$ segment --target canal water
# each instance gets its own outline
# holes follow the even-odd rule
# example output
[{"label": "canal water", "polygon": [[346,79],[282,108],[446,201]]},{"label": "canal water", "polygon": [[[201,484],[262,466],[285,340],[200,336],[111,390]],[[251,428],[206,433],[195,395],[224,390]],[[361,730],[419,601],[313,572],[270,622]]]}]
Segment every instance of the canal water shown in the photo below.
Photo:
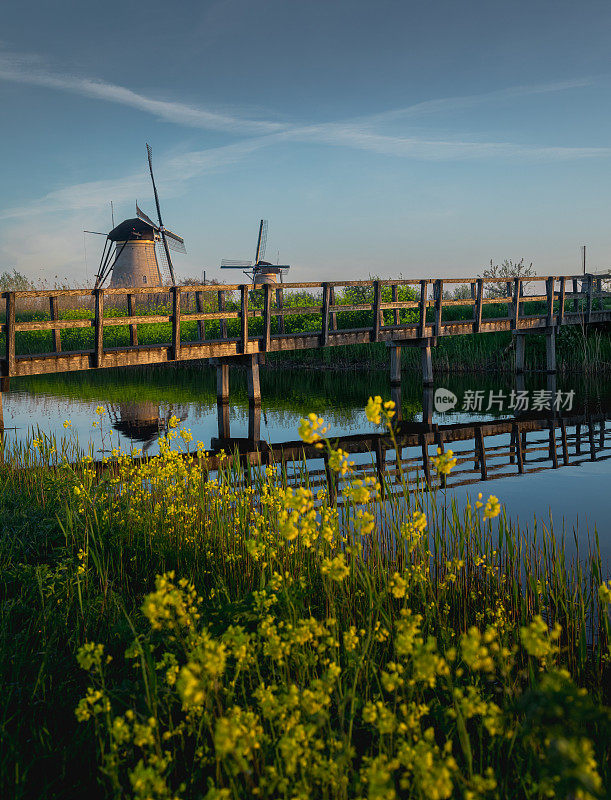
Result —
[{"label": "canal water", "polygon": [[[331,438],[349,437],[357,464],[373,466],[370,437],[360,451],[353,441],[381,431],[367,420],[364,409],[369,396],[392,397],[387,373],[381,371],[261,368],[262,403],[260,420],[254,422],[247,403],[246,372],[231,369],[231,404],[222,423],[217,412],[215,370],[197,365],[164,366],[11,379],[10,391],[4,394],[5,437],[9,441],[25,441],[40,432],[54,437],[77,436],[82,448],[91,443],[98,458],[119,444],[125,449],[140,448],[149,456],[158,452],[157,440],[173,414],[209,451],[218,446],[248,448],[247,440],[257,433],[262,444],[276,445],[296,440],[300,418],[314,411],[329,424]],[[529,449],[523,473],[519,474],[516,444],[510,433],[486,436],[487,480],[481,483],[482,466],[473,441],[453,444],[451,431],[445,438],[445,447],[463,455],[469,471],[467,485],[448,486],[448,494],[461,506],[480,492],[497,495],[511,519],[520,521],[520,527],[553,526],[555,534],[572,538],[575,527],[581,537],[598,533],[604,560],[611,561],[611,380],[571,375],[552,379],[539,373],[520,379],[506,375],[436,376],[432,392],[424,393],[418,375],[404,374],[400,397],[401,418],[406,431],[457,428],[474,423],[537,419],[541,430],[529,432],[524,442]],[[424,451],[414,447],[401,454],[416,463]],[[548,418],[553,420],[554,453],[546,427]],[[93,427],[99,407],[103,408],[102,426]],[[514,454],[509,458],[494,460],[496,451]],[[426,448],[432,456],[436,447]]]}]

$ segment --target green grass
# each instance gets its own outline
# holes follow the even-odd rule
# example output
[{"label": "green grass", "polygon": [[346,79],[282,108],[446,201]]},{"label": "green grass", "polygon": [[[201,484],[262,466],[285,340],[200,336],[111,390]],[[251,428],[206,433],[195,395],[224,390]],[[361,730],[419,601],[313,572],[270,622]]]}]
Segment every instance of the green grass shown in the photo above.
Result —
[{"label": "green grass", "polygon": [[[511,520],[511,509],[486,522],[481,509],[459,512],[439,490],[381,504],[372,485],[369,502],[358,503],[359,485],[343,487],[348,504],[339,518],[327,499],[286,493],[282,474],[245,473],[230,460],[218,476],[209,475],[201,458],[192,467],[172,448],[150,462],[92,470],[88,463],[60,464],[58,443],[41,439],[34,449],[31,442],[5,449],[0,466],[0,738],[0,795],[13,798],[224,798],[261,796],[273,798],[510,797],[603,798],[608,783],[609,701],[609,632],[607,611],[597,592],[605,577],[595,538],[586,543],[572,562],[546,528],[529,540]],[[419,534],[417,510],[426,512],[428,532]],[[73,441],[65,455],[77,455]]]}]

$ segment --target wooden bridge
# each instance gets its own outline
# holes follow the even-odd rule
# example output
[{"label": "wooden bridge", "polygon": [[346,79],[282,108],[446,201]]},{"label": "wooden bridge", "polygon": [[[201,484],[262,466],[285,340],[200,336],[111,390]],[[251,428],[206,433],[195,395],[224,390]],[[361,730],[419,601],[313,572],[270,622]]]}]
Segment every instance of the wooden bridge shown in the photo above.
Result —
[{"label": "wooden bridge", "polygon": [[[262,304],[253,308],[253,287],[249,284],[143,288],[87,289],[2,292],[5,314],[0,330],[4,343],[0,367],[0,426],[2,393],[11,377],[204,359],[217,366],[217,396],[221,405],[229,401],[229,365],[239,359],[248,366],[249,401],[260,405],[258,365],[261,356],[268,353],[386,341],[389,351],[392,384],[400,382],[400,355],[402,346],[418,346],[422,352],[422,382],[432,383],[431,349],[440,337],[510,331],[516,336],[516,371],[524,370],[525,335],[532,333],[547,334],[547,371],[555,372],[555,336],[560,326],[611,322],[611,293],[603,289],[603,279],[593,275],[573,276],[540,276],[514,280],[446,279],[307,282],[261,287]],[[49,353],[18,353],[18,336],[35,331],[51,331]],[[171,341],[139,345],[137,327],[154,323],[171,324]],[[92,349],[66,351],[62,349],[62,330],[83,329],[93,333]],[[104,343],[104,331],[113,326],[129,327],[129,345],[111,348]],[[300,314],[316,319],[316,330],[289,332],[289,318]],[[370,312],[371,325],[345,328],[341,320],[349,312]],[[170,301],[165,313],[137,313],[138,302]],[[313,297],[310,307],[286,303],[289,290],[301,290]],[[341,303],[341,290],[359,291],[364,302]],[[46,304],[45,319],[24,313],[24,306]],[[446,299],[447,289],[463,284],[466,299]],[[184,340],[185,323],[197,323],[197,340]],[[523,290],[526,285],[545,286],[545,294],[529,295]],[[206,323],[218,321],[218,337],[206,337]],[[228,320],[239,320],[239,336],[228,336]],[[400,300],[401,287],[412,287],[412,299]],[[401,319],[402,310],[415,309],[409,322]],[[78,308],[82,318],[67,317]],[[193,309],[187,307],[186,298],[194,298]],[[491,285],[499,296],[489,297]],[[118,304],[125,304],[125,310],[116,312]]]}]

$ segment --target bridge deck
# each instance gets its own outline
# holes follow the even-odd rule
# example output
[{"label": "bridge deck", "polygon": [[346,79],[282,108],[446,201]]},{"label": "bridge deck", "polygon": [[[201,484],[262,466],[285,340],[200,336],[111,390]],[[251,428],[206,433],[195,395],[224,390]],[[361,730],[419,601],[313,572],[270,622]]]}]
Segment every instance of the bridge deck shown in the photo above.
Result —
[{"label": "bridge deck", "polygon": [[[603,280],[592,275],[582,275],[505,280],[463,279],[359,281],[287,284],[258,288],[262,308],[252,307],[255,297],[250,284],[94,290],[86,289],[9,292],[1,293],[6,309],[0,332],[4,339],[3,356],[0,360],[0,375],[8,377],[201,359],[228,359],[245,355],[379,342],[402,344],[434,343],[439,337],[505,331],[517,333],[552,332],[562,325],[582,325],[611,321],[611,292],[603,290]],[[17,353],[18,335],[36,331],[52,331],[50,351],[31,354]],[[158,323],[171,326],[171,341],[138,345],[138,326]],[[93,348],[75,351],[62,351],[61,332],[80,329],[93,335]],[[169,297],[172,313],[134,314],[137,299],[161,299]],[[105,347],[104,329],[118,326],[129,327],[130,346]],[[48,303],[50,319],[29,318],[17,307],[26,303]],[[316,304],[308,306],[289,305],[285,301],[286,290],[306,290]],[[372,322],[366,327],[343,327],[341,316],[369,311]],[[449,299],[443,295],[446,284],[463,284],[469,287],[470,299]],[[357,288],[364,302],[336,303],[336,288]],[[316,330],[285,332],[295,316],[307,316]],[[68,318],[65,313],[74,312],[82,302],[94,303],[89,318]],[[117,315],[116,306],[110,315],[104,311],[105,300],[115,303],[127,301],[127,316]],[[418,287],[416,299],[399,300],[399,290],[406,286]],[[198,340],[184,340],[185,323],[197,323]],[[545,294],[531,295],[523,293],[525,284],[545,284]],[[218,338],[206,338],[206,323],[218,322]],[[228,322],[236,319],[240,335],[228,336]],[[486,310],[498,311],[499,306],[508,308],[503,316],[486,317]],[[488,297],[489,284],[503,290],[504,296]],[[195,312],[184,309],[191,296],[195,301]],[[410,320],[401,320],[401,311],[413,309]],[[58,314],[58,302],[73,304]]]}]

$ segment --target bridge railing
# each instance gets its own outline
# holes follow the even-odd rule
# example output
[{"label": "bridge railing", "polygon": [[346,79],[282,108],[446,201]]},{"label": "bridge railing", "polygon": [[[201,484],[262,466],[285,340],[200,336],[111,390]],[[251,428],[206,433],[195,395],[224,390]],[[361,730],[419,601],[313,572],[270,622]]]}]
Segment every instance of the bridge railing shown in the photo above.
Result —
[{"label": "bridge railing", "polygon": [[[502,279],[413,279],[287,283],[253,289],[250,284],[2,292],[5,318],[0,317],[1,356],[0,369],[3,376],[19,375],[18,362],[27,359],[54,359],[74,353],[91,355],[89,367],[103,367],[106,352],[167,348],[167,360],[221,356],[281,349],[324,346],[359,341],[381,341],[403,336],[417,338],[538,327],[554,327],[568,321],[591,322],[607,318],[611,310],[611,292],[604,290],[603,279],[590,275]],[[48,312],[32,311],[32,303],[48,303]],[[527,294],[526,286],[543,287],[545,293]],[[204,343],[211,346],[205,351],[193,347]],[[457,297],[456,286],[463,287]]]}]

